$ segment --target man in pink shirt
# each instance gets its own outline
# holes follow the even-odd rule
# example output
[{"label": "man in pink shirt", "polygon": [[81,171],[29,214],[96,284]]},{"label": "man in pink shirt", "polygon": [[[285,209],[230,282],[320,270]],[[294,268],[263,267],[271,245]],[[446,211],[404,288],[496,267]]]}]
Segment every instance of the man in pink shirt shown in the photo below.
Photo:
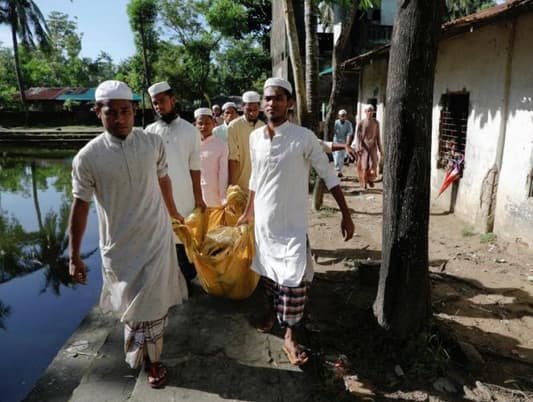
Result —
[{"label": "man in pink shirt", "polygon": [[225,204],[226,190],[228,183],[228,149],[227,144],[218,138],[212,135],[215,124],[212,112],[209,108],[200,108],[195,110],[194,115],[196,128],[200,131],[201,135],[200,157],[201,163],[201,184],[203,197],[205,202],[208,207],[216,207]]}]

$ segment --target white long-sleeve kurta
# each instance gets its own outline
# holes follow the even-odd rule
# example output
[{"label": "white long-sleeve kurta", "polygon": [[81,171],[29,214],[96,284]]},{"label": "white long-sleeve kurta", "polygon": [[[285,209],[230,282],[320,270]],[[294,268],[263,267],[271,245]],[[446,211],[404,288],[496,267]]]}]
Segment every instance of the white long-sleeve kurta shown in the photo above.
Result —
[{"label": "white long-sleeve kurta", "polygon": [[250,190],[255,192],[254,206],[255,254],[252,269],[281,285],[294,287],[300,285],[306,273],[305,280],[312,280],[312,264],[308,258],[307,245],[308,219],[307,215],[309,170],[311,166],[316,170],[319,176],[323,178],[328,189],[338,185],[339,181],[334,170],[330,165],[321,145],[313,132],[300,126],[287,122],[275,129],[275,134],[271,141],[265,127],[254,130],[250,138],[250,152],[252,164],[252,174],[250,180]]},{"label": "white long-sleeve kurta", "polygon": [[100,304],[104,311],[114,311],[122,321],[152,321],[162,318],[171,306],[182,302],[187,296],[185,282],[178,267],[169,216],[163,201],[158,178],[167,175],[166,153],[160,137],[135,129],[123,141],[106,132],[98,136],[81,149],[72,162],[73,196],[87,202],[94,196],[99,224],[100,247],[102,262],[103,283]]},{"label": "white long-sleeve kurta", "polygon": [[201,151],[200,155],[201,161],[201,181],[202,193],[204,201],[208,207],[215,207],[223,205],[226,197],[226,191],[228,184],[228,149],[227,144],[218,138],[212,135],[201,142]]},{"label": "white long-sleeve kurta", "polygon": [[177,210],[182,216],[186,217],[191,213],[195,206],[195,202],[191,177],[190,172],[192,170],[201,171],[200,154],[200,133],[194,126],[180,117],[178,117],[168,124],[161,120],[155,122],[146,127],[145,131],[159,135],[162,139],[166,150],[168,166],[168,173],[172,183],[173,195]]}]

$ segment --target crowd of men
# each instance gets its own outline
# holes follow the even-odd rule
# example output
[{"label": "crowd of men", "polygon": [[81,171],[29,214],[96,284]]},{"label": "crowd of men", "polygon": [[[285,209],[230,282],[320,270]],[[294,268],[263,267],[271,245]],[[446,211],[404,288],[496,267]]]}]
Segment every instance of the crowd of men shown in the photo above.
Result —
[{"label": "crowd of men", "polygon": [[[87,284],[87,269],[79,253],[87,222],[90,203],[94,198],[98,218],[103,281],[100,304],[104,311],[113,311],[125,325],[125,344],[126,362],[133,368],[145,364],[150,387],[159,388],[167,382],[168,370],[161,360],[163,339],[169,308],[188,299],[188,287],[196,274],[194,266],[187,258],[184,247],[172,232],[171,219],[181,222],[196,208],[223,206],[228,185],[238,185],[248,193],[248,204],[237,224],[254,224],[255,252],[251,269],[262,275],[258,291],[263,293],[264,305],[258,306],[258,317],[254,324],[259,331],[270,331],[277,321],[285,330],[284,351],[293,365],[304,365],[309,358],[297,339],[298,326],[302,321],[313,273],[313,266],[308,236],[307,205],[309,169],[313,167],[329,189],[341,211],[341,233],[346,241],[353,237],[354,225],[340,187],[340,182],[324,151],[340,150],[355,154],[346,145],[320,142],[313,132],[289,121],[287,116],[294,103],[292,86],[287,80],[270,77],[264,84],[262,100],[259,93],[250,90],[243,94],[243,115],[239,117],[236,104],[229,102],[218,108],[199,108],[194,113],[194,126],[176,114],[176,95],[167,82],[158,82],[147,89],[159,120],[143,129],[134,128],[135,105],[130,87],[119,81],[104,81],[97,88],[95,94],[95,111],[105,130],[80,150],[74,159],[72,168],[73,200],[70,219],[69,272],[76,283]],[[258,118],[262,106],[267,124]]]}]

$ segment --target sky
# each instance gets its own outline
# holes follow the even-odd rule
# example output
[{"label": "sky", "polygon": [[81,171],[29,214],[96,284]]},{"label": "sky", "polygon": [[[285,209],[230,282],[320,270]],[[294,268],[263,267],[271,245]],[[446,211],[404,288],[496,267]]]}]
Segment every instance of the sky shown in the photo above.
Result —
[{"label": "sky", "polygon": [[[132,33],[129,24],[126,7],[129,0],[34,0],[46,18],[51,11],[59,11],[67,14],[72,18],[77,16],[78,32],[83,34],[81,56],[93,59],[97,58],[101,50],[106,51],[116,64],[134,54],[135,50]],[[0,25],[0,38],[1,46],[11,47],[11,38],[9,29],[7,25]],[[496,0],[497,3],[501,3],[505,0]]]},{"label": "sky", "polygon": [[[106,51],[116,64],[134,54],[135,48],[126,10],[128,0],[33,0],[46,18],[51,11],[57,11],[67,14],[73,19],[77,16],[78,33],[83,33],[81,56],[96,59],[101,50]],[[2,47],[11,47],[11,34],[7,25],[0,25],[0,40]]]}]

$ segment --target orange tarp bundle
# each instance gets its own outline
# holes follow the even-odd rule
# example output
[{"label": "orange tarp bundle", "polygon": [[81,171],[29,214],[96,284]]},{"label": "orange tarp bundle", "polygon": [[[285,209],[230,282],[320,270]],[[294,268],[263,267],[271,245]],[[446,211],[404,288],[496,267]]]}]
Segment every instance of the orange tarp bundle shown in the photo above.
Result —
[{"label": "orange tarp bundle", "polygon": [[249,297],[255,289],[259,280],[259,275],[250,269],[254,251],[253,225],[247,225],[235,226],[238,219],[242,214],[246,206],[247,196],[238,186],[229,186],[227,193],[227,202],[225,206],[216,208],[208,208],[203,212],[196,208],[186,219],[184,225],[174,220],[173,225],[174,232],[184,244],[189,260],[193,262],[196,268],[201,285],[207,293],[234,299],[241,299]]}]

